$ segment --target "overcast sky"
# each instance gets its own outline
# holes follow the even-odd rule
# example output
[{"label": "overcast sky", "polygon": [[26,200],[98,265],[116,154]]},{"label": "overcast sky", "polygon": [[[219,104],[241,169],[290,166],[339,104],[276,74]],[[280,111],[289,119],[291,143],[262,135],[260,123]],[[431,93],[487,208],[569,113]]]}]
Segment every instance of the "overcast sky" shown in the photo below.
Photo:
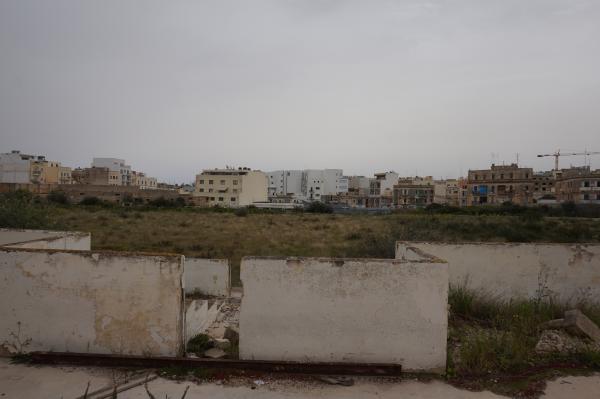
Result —
[{"label": "overcast sky", "polygon": [[[171,182],[191,181],[200,169],[230,165],[264,169],[343,168],[345,173],[371,175],[375,171],[394,170],[402,174],[454,177],[493,162],[514,162],[518,152],[521,164],[539,169],[552,169],[553,158],[536,159],[538,152],[600,150],[600,0],[405,1],[295,0],[250,1],[0,0],[0,153],[15,149],[42,155],[70,166],[88,166],[94,156],[121,157],[137,169]],[[582,165],[585,157],[563,157],[560,166]],[[600,167],[600,156],[591,157],[592,167]]]}]

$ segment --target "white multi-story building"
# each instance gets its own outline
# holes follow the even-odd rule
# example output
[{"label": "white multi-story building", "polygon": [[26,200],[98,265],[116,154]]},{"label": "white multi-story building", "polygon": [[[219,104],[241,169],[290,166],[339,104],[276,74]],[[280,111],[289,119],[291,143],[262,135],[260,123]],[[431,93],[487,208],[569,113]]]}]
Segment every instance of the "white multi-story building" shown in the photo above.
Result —
[{"label": "white multi-story building", "polygon": [[32,178],[32,163],[45,163],[45,156],[38,156],[23,154],[19,151],[13,151],[9,153],[0,154],[0,183],[30,183]]},{"label": "white multi-story building", "polygon": [[379,196],[391,197],[395,186],[398,182],[399,175],[395,172],[391,171],[389,172],[375,173],[375,177],[370,183],[370,195]]},{"label": "white multi-story building", "polygon": [[267,172],[268,182],[268,193],[269,197],[282,196],[299,196],[302,188],[302,179],[303,171],[299,170],[278,170],[278,171]]},{"label": "white multi-story building", "polygon": [[104,168],[108,168],[112,172],[118,172],[120,179],[115,179],[119,181],[114,182],[114,185],[128,186],[132,184],[132,173],[131,166],[125,164],[125,160],[121,159],[113,158],[93,158],[92,167]]},{"label": "white multi-story building", "polygon": [[342,169],[326,169],[318,170],[310,169],[308,170],[280,170],[267,173],[269,186],[269,197],[286,196],[290,196],[300,200],[311,201],[316,201],[320,200],[322,195],[334,195],[340,193],[348,192],[348,178],[344,176]]},{"label": "white multi-story building", "polygon": [[369,195],[370,191],[371,181],[376,179],[363,176],[350,176],[348,179],[348,191],[354,195]]}]

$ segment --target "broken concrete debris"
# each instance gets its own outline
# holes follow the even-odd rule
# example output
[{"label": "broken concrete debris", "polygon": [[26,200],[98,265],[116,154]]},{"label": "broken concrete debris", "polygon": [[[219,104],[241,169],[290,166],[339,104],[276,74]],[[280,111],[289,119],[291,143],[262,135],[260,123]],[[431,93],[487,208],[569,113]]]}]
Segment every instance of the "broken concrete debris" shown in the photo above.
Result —
[{"label": "broken concrete debris", "polygon": [[239,342],[239,330],[232,326],[228,326],[225,330],[223,337],[227,340],[233,345],[237,345]]},{"label": "broken concrete debris", "polygon": [[204,354],[205,357],[216,359],[223,358],[226,356],[226,352],[224,350],[214,347],[216,348],[211,348],[205,351]]},{"label": "broken concrete debris", "polygon": [[554,353],[567,354],[571,354],[591,350],[596,351],[600,351],[600,330],[597,325],[586,316],[579,309],[573,309],[565,312],[564,318],[548,321],[540,326],[544,330],[535,348],[536,352],[542,354]]},{"label": "broken concrete debris", "polygon": [[594,350],[594,345],[578,337],[569,335],[566,331],[558,330],[547,330],[543,331],[535,348],[536,353],[541,354],[548,354],[555,353],[563,355],[566,355],[583,352],[591,349]]},{"label": "broken concrete debris", "polygon": [[543,324],[540,328],[545,329],[563,329],[567,331],[571,334],[577,336],[588,338],[600,344],[600,329],[597,325],[578,309],[565,311],[564,318],[552,320]]},{"label": "broken concrete debris", "polygon": [[230,343],[229,339],[223,338],[215,338],[213,341],[216,348],[223,349],[221,350],[226,350],[230,348],[231,346],[231,341]]},{"label": "broken concrete debris", "polygon": [[570,310],[565,312],[565,320],[567,324],[567,329],[573,333],[588,337],[597,343],[600,343],[600,328],[591,320],[586,316],[579,310],[575,309],[576,310]]}]

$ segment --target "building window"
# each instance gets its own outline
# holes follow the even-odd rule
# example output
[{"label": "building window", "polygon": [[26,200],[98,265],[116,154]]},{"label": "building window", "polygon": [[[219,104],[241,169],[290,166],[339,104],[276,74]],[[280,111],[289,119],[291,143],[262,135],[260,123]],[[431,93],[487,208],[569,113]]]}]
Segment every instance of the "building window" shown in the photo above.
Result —
[{"label": "building window", "polygon": [[238,180],[233,180],[233,185],[237,185],[238,184]]},{"label": "building window", "polygon": [[235,202],[236,200],[236,198],[235,197],[231,197],[231,202]]},{"label": "building window", "polygon": [[220,184],[223,185],[225,185],[225,180],[220,180]]},{"label": "building window", "polygon": [[210,185],[211,185],[215,182],[213,180],[209,180],[208,183]]},{"label": "building window", "polygon": [[199,184],[204,184],[204,180],[199,180]]},{"label": "building window", "polygon": [[199,192],[204,192],[204,190],[205,189],[201,188],[200,187]]},{"label": "building window", "polygon": [[215,200],[215,197],[210,197],[210,200],[213,201]]},{"label": "building window", "polygon": [[213,189],[211,188],[207,190],[209,191],[207,192],[212,193],[213,191]]},{"label": "building window", "polygon": [[590,182],[588,181],[584,181],[583,183],[583,187],[590,187]]},{"label": "building window", "polygon": [[238,190],[237,189],[233,189],[232,191],[234,194],[238,193]]},{"label": "building window", "polygon": [[589,200],[589,194],[585,193],[584,195],[583,193],[583,199],[585,200]]},{"label": "building window", "polygon": [[223,197],[219,197],[218,201],[219,200],[221,202],[225,199]]}]

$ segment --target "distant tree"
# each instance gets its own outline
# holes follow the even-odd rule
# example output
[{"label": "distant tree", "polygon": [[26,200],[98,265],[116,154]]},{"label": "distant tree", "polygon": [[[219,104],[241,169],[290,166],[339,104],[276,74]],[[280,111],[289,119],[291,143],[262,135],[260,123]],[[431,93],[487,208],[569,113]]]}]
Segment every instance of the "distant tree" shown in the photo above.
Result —
[{"label": "distant tree", "polygon": [[69,199],[64,191],[60,190],[52,190],[47,196],[47,201],[53,203],[65,205],[69,204]]}]

